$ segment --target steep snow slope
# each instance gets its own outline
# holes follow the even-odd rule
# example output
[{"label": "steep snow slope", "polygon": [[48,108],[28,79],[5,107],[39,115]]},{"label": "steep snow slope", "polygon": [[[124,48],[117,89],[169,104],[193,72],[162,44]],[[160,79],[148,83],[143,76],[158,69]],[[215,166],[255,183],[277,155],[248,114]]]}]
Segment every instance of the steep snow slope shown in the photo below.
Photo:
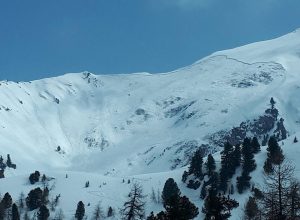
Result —
[{"label": "steep snow slope", "polygon": [[[180,153],[174,153],[178,150],[193,151],[200,143],[205,143],[204,136],[219,129],[228,128],[244,120],[255,116],[264,109],[272,91],[282,84],[285,79],[286,71],[281,65],[273,62],[249,64],[223,56],[212,56],[188,67],[166,74],[102,75],[98,76],[87,73],[65,75],[61,77],[25,83],[2,82],[0,88],[1,112],[1,154],[10,153],[13,159],[20,167],[19,171],[27,171],[34,167],[43,165],[46,169],[57,168],[91,171],[103,173],[111,172],[113,168],[115,173],[132,174],[168,170],[176,165],[176,161],[187,159]],[[59,145],[62,150],[63,154],[54,151]],[[250,112],[246,112],[250,105],[256,107]]]},{"label": "steep snow slope", "polygon": [[[179,182],[183,170],[179,168],[186,164],[191,154],[198,146],[207,144],[208,151],[216,152],[220,147],[212,144],[208,137],[217,132],[230,129],[244,121],[252,120],[263,114],[271,95],[276,99],[280,115],[285,119],[285,125],[291,136],[300,131],[300,106],[299,102],[300,80],[300,31],[296,31],[285,36],[273,40],[251,44],[246,46],[213,54],[187,67],[168,73],[155,74],[141,73],[126,75],[94,75],[88,72],[62,75],[64,76],[30,82],[10,82],[2,81],[0,87],[0,155],[10,154],[13,162],[17,164],[17,170],[7,169],[5,174],[8,178],[1,180],[1,191],[19,187],[27,193],[32,186],[24,185],[29,172],[38,169],[56,178],[57,186],[55,193],[64,193],[70,198],[62,197],[62,206],[67,214],[71,216],[79,199],[91,202],[90,212],[99,199],[103,200],[105,206],[111,204],[116,207],[120,206],[124,200],[113,200],[121,194],[125,196],[130,186],[123,187],[122,179],[135,178],[143,183],[148,194],[152,186],[162,189],[165,179],[172,176]],[[186,189],[180,184],[184,193],[190,195],[200,208],[202,202],[198,200],[198,194]],[[90,180],[94,188],[82,189],[86,180]],[[147,210],[159,210],[162,206],[150,204]],[[102,182],[112,182],[107,189],[98,187]],[[72,195],[74,189],[80,188],[80,194]],[[242,206],[236,210],[236,216],[240,215]],[[69,179],[63,178],[67,171],[70,175]],[[290,156],[293,149],[287,147]],[[15,197],[20,190],[14,190]],[[257,175],[261,175],[261,170],[257,170]],[[58,145],[62,150],[57,151]]]}]

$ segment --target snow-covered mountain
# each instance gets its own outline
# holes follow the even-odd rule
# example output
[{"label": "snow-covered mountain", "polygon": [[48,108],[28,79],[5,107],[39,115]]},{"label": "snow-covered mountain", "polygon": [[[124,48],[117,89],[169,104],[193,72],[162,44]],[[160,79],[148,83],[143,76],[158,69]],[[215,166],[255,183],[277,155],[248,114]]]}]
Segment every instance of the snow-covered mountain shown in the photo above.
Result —
[{"label": "snow-covered mountain", "polygon": [[[201,208],[202,201],[199,200],[199,194],[185,188],[180,181],[181,175],[192,153],[200,146],[213,153],[220,149],[219,140],[232,134],[232,128],[237,127],[243,122],[250,126],[262,116],[268,107],[269,99],[274,96],[280,117],[284,118],[284,124],[290,136],[295,136],[300,129],[300,29],[280,38],[248,45],[234,49],[217,52],[189,66],[168,73],[152,74],[145,73],[110,75],[95,75],[88,72],[67,74],[59,77],[27,82],[13,82],[1,81],[0,88],[0,155],[10,154],[13,162],[17,164],[17,169],[6,169],[5,174],[6,178],[1,180],[1,193],[8,191],[16,197],[22,191],[27,192],[33,187],[26,182],[30,171],[39,170],[57,179],[55,192],[63,194],[61,204],[67,217],[72,215],[79,200],[91,203],[90,213],[99,199],[105,205],[120,207],[129,189],[129,185],[122,183],[122,179],[135,179],[142,182],[148,194],[152,187],[161,189],[167,177],[174,177],[183,191]],[[275,126],[257,133],[249,127],[242,132],[248,135],[254,133],[261,136],[274,131]],[[289,150],[290,137],[286,142],[284,151],[295,158],[296,151],[294,145]],[[147,210],[159,211],[162,206],[148,203]],[[241,205],[232,218],[238,219],[243,206]],[[91,181],[91,187],[87,189],[83,188],[85,180]],[[261,169],[254,174],[260,176]],[[264,151],[258,156],[263,158]],[[74,195],[75,190],[80,193]],[[66,173],[70,176],[67,180]]]}]

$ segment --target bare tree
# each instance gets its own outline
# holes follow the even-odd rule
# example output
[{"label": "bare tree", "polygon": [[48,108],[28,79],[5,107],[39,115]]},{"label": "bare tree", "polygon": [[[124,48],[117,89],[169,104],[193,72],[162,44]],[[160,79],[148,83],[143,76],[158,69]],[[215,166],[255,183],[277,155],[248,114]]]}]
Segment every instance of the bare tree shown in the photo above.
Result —
[{"label": "bare tree", "polygon": [[95,208],[92,219],[95,220],[105,219],[104,218],[104,213],[100,203],[98,203]]},{"label": "bare tree", "polygon": [[[284,161],[281,163],[273,165],[273,172],[265,176],[265,184],[266,188],[264,190],[264,197],[262,201],[264,212],[268,219],[283,219],[290,218],[291,214],[295,216],[299,212],[298,201],[300,199],[299,194],[299,183],[294,180],[294,168],[289,161]],[[293,194],[293,196],[290,195]]]},{"label": "bare tree", "polygon": [[141,185],[137,184],[139,183],[134,183],[129,194],[129,197],[128,202],[127,200],[124,204],[123,210],[122,208],[120,212],[123,220],[129,220],[144,219],[145,217],[145,213],[144,209],[145,203],[144,199],[147,196],[143,195],[143,191]]}]

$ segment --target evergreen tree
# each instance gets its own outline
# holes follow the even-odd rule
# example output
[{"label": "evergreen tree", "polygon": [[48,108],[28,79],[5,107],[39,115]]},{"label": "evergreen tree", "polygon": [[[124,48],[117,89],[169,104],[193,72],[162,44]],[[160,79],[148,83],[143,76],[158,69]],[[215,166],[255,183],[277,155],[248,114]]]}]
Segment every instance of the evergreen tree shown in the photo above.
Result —
[{"label": "evergreen tree", "polygon": [[207,191],[206,186],[207,188],[207,182],[204,182],[201,189],[200,196],[201,199],[205,199],[206,195],[207,195]]},{"label": "evergreen tree", "polygon": [[264,164],[263,169],[264,167],[264,172],[267,174],[271,174],[273,171],[273,166],[270,158],[267,158]]},{"label": "evergreen tree", "polygon": [[275,106],[276,102],[274,100],[272,96],[270,100],[271,109],[273,110]]},{"label": "evergreen tree", "polygon": [[17,205],[14,203],[12,206],[12,220],[20,220],[20,217]]},{"label": "evergreen tree", "polygon": [[214,171],[215,171],[216,167],[215,161],[212,155],[213,154],[209,154],[207,158],[207,160],[205,164],[208,176],[211,176]]},{"label": "evergreen tree", "polygon": [[298,140],[296,136],[295,137],[293,142],[296,143],[298,142]]},{"label": "evergreen tree", "polygon": [[228,180],[231,178],[235,171],[234,162],[232,159],[233,146],[228,142],[226,142],[224,146],[224,150],[221,153],[221,161],[220,178],[220,182],[219,189],[225,193],[227,190],[228,184]]},{"label": "evergreen tree", "polygon": [[173,213],[169,213],[167,209],[167,216],[168,216],[171,218],[169,219],[188,220],[196,218],[199,213],[198,208],[192,203],[190,201],[186,196],[184,196],[180,198],[177,212],[175,213],[180,215],[173,215]]},{"label": "evergreen tree", "polygon": [[176,206],[180,198],[180,195],[181,193],[178,187],[176,182],[175,182],[173,178],[169,178],[165,183],[162,193],[162,197],[163,203],[165,209]]},{"label": "evergreen tree", "polygon": [[40,207],[43,203],[42,200],[43,202],[43,192],[39,187],[37,188],[36,188],[30,191],[26,199],[26,204],[29,210],[31,211]]},{"label": "evergreen tree", "polygon": [[250,196],[246,204],[245,209],[245,216],[247,220],[253,220],[257,219],[259,211],[258,206],[256,202],[255,198]]},{"label": "evergreen tree", "polygon": [[243,160],[243,172],[245,172],[245,174],[249,174],[251,172],[255,170],[256,166],[254,158],[253,151],[251,147],[250,139],[245,137],[242,150]]},{"label": "evergreen tree", "polygon": [[4,209],[7,209],[11,207],[12,205],[12,199],[11,195],[7,192],[7,194],[6,192],[1,202],[3,205]]},{"label": "evergreen tree", "polygon": [[147,220],[156,220],[157,219],[154,214],[153,212],[153,210],[147,218]]},{"label": "evergreen tree", "polygon": [[189,175],[193,174],[198,178],[202,178],[203,175],[202,170],[203,158],[203,154],[201,150],[202,149],[198,149],[194,154],[191,160],[191,161],[189,169]]},{"label": "evergreen tree", "polygon": [[185,170],[182,176],[182,182],[184,182],[185,183],[189,175],[190,174],[186,171]]},{"label": "evergreen tree", "polygon": [[2,203],[1,201],[0,203],[0,220],[3,220],[5,217],[5,209],[3,204]]},{"label": "evergreen tree", "polygon": [[30,183],[33,184],[39,181],[40,176],[40,172],[39,171],[35,171],[35,172],[30,174],[29,179]]},{"label": "evergreen tree", "polygon": [[244,190],[248,188],[250,188],[250,180],[251,178],[248,173],[244,172],[242,172],[242,175],[238,177],[237,178],[237,187],[238,191],[240,194],[243,193]]},{"label": "evergreen tree", "polygon": [[78,220],[82,220],[85,214],[85,207],[83,202],[81,201],[79,201],[77,205],[76,213],[75,214],[75,218]]},{"label": "evergreen tree", "polygon": [[232,167],[233,165],[232,169],[234,170],[235,173],[235,169],[240,166],[241,160],[241,149],[239,145],[235,146],[233,151],[232,154]]},{"label": "evergreen tree", "polygon": [[122,219],[127,220],[145,219],[145,212],[144,208],[145,204],[145,200],[144,202],[145,196],[143,195],[143,191],[141,185],[134,183],[130,192],[128,202],[127,200],[124,204],[123,210],[122,208],[121,213]]},{"label": "evergreen tree", "polygon": [[111,217],[114,216],[114,211],[112,207],[110,205],[107,211],[107,217]]},{"label": "evergreen tree", "polygon": [[218,220],[223,220],[228,219],[231,215],[230,211],[234,208],[238,207],[239,203],[238,202],[234,200],[229,198],[229,195],[227,198],[223,196],[220,195],[220,194],[216,196],[210,189],[207,197],[206,197],[202,211],[205,215],[205,220],[209,220],[213,219]]},{"label": "evergreen tree", "polygon": [[283,156],[282,150],[277,141],[275,137],[273,136],[269,138],[267,150],[268,151],[267,155],[269,159],[270,159],[272,164],[277,164],[277,165],[281,163],[284,159],[284,154]]},{"label": "evergreen tree", "polygon": [[12,167],[12,162],[9,154],[7,154],[7,159],[6,164],[8,167]]},{"label": "evergreen tree", "polygon": [[49,210],[48,209],[45,205],[41,205],[40,209],[39,207],[38,216],[38,220],[47,220],[49,218],[50,214]]},{"label": "evergreen tree", "polygon": [[261,151],[261,149],[258,139],[255,137],[254,136],[251,142],[251,146],[254,154],[255,154]]}]

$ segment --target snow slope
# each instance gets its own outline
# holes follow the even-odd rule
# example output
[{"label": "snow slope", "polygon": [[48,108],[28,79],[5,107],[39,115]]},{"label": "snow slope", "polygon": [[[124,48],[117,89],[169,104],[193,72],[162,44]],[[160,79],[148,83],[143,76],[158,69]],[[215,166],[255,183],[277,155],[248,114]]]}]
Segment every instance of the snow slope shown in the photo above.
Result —
[{"label": "snow slope", "polygon": [[[300,95],[300,30],[269,41],[260,42],[229,50],[217,52],[189,66],[168,73],[152,74],[144,73],[112,75],[94,75],[88,72],[69,74],[58,77],[29,82],[13,82],[1,81],[0,86],[0,155],[10,154],[13,162],[17,164],[17,170],[8,169],[5,173],[7,178],[1,180],[1,193],[8,191],[16,197],[22,191],[27,192],[34,187],[27,184],[27,175],[37,169],[55,178],[56,186],[53,195],[62,193],[61,206],[68,217],[72,216],[79,200],[92,203],[87,212],[91,213],[96,203],[100,200],[105,207],[111,205],[117,208],[121,206],[131,185],[122,183],[122,179],[135,179],[142,182],[146,193],[150,193],[152,187],[162,189],[165,180],[169,177],[174,177],[184,192],[201,208],[201,202],[198,198],[199,193],[186,189],[180,181],[183,170],[192,152],[202,144],[208,144],[208,151],[215,152],[219,150],[218,146],[212,146],[206,136],[224,129],[229,129],[246,120],[252,120],[264,112],[271,96],[276,100],[280,114],[285,120],[285,125],[291,136],[300,131]],[[294,157],[298,151],[296,145],[292,145],[290,138],[285,144],[288,154]],[[149,202],[147,210],[160,211],[161,206]],[[240,219],[242,204],[235,212],[233,219]],[[83,188],[86,180],[91,182],[91,188]],[[263,151],[258,157],[265,156]],[[260,169],[255,175],[261,175]],[[239,199],[242,203],[245,196]],[[60,145],[61,151],[56,150]],[[66,172],[70,177],[66,179]]]}]

